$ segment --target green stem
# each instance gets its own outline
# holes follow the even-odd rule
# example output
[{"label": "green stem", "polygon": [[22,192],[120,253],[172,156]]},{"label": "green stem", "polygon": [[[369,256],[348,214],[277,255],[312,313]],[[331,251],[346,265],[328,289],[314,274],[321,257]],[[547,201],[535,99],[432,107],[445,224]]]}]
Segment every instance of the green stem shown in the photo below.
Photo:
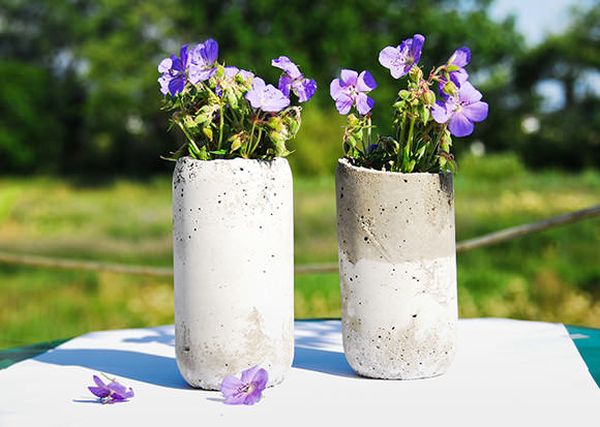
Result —
[{"label": "green stem", "polygon": [[416,121],[416,116],[413,115],[410,120],[409,131],[407,142],[404,148],[403,169],[404,172],[412,172],[408,168],[411,150],[413,139],[414,126]]},{"label": "green stem", "polygon": [[249,156],[250,148],[253,146],[254,134],[255,129],[256,125],[257,118],[254,118],[253,121],[250,136],[250,138],[247,144],[246,143],[245,158],[248,158]]},{"label": "green stem", "polygon": [[220,112],[219,135],[218,145],[217,147],[217,151],[221,149],[223,138],[224,117],[224,113],[222,103],[219,104]]},{"label": "green stem", "polygon": [[[400,124],[400,133],[398,139],[398,143],[402,146],[403,146],[405,141],[404,141],[406,125],[406,112],[402,112],[402,120]],[[397,161],[395,167],[396,171],[400,171],[401,170],[402,160],[402,152],[399,151],[398,154]]]}]

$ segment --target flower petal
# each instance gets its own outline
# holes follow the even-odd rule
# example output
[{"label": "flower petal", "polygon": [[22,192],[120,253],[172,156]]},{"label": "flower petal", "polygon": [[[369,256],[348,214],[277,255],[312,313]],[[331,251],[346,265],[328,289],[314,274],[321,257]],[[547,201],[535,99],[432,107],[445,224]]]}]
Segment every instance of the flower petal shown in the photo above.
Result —
[{"label": "flower petal", "polygon": [[482,94],[476,89],[475,89],[471,83],[467,81],[462,84],[459,90],[458,95],[461,103],[465,104],[466,103],[468,104],[477,102],[481,100]]},{"label": "flower petal", "polygon": [[315,80],[309,79],[303,79],[301,80],[296,80],[292,85],[293,91],[298,97],[299,102],[305,102],[311,99],[314,94],[316,93],[317,87]]},{"label": "flower petal", "polygon": [[257,365],[255,365],[243,371],[241,375],[241,382],[245,384],[249,384],[254,378],[257,373],[261,368]]},{"label": "flower petal", "polygon": [[474,127],[473,123],[461,112],[455,112],[450,119],[449,128],[451,134],[457,137],[462,137],[470,135],[473,131]]},{"label": "flower petal", "polygon": [[289,98],[284,95],[280,90],[269,84],[265,88],[263,94],[262,104],[260,108],[264,111],[269,112],[278,112],[289,106],[290,102]]},{"label": "flower petal", "polygon": [[110,393],[110,392],[107,388],[103,387],[96,387],[90,386],[88,388],[91,393],[100,398],[102,398],[107,397]]},{"label": "flower petal", "polygon": [[243,403],[246,405],[252,405],[258,402],[260,399],[262,395],[262,390],[255,389],[250,392],[250,393],[246,394]]},{"label": "flower petal", "polygon": [[210,65],[208,64],[212,64],[217,61],[218,55],[218,43],[213,39],[208,39],[203,43],[201,49],[200,47],[199,53],[203,60],[205,64]]},{"label": "flower petal", "polygon": [[169,71],[172,68],[173,62],[171,58],[164,58],[160,63],[158,66],[158,71],[161,73],[165,73]]},{"label": "flower petal", "polygon": [[106,387],[106,384],[102,381],[103,380],[96,375],[93,375],[93,379],[97,386],[100,387]]},{"label": "flower petal", "polygon": [[412,64],[416,64],[419,61],[425,40],[424,36],[420,34],[415,34],[413,37],[410,49],[410,56],[412,59]]},{"label": "flower petal", "polygon": [[221,392],[226,398],[235,395],[239,389],[243,385],[241,381],[237,378],[230,375],[225,377],[222,381],[220,389]]},{"label": "flower petal", "polygon": [[462,111],[469,120],[473,122],[480,122],[486,119],[488,115],[488,104],[484,102],[479,101],[462,107]]},{"label": "flower petal", "polygon": [[361,92],[369,92],[377,87],[377,83],[369,71],[365,70],[360,73],[357,80],[356,89]]},{"label": "flower petal", "polygon": [[465,70],[461,68],[461,69],[454,71],[450,72],[449,75],[450,75],[450,79],[459,89],[468,79],[468,74]]},{"label": "flower petal", "polygon": [[396,60],[400,58],[400,53],[399,49],[391,46],[388,46],[380,51],[378,59],[380,64],[386,68],[391,69]]},{"label": "flower petal", "polygon": [[330,95],[332,99],[337,100],[340,96],[345,95],[347,95],[345,91],[345,87],[342,86],[341,83],[340,79],[335,79],[331,81],[330,86]]},{"label": "flower petal", "polygon": [[449,119],[449,115],[448,111],[444,102],[438,100],[431,108],[431,113],[433,118],[436,122],[441,124],[446,123]]},{"label": "flower petal", "polygon": [[168,84],[169,91],[172,96],[174,96],[183,91],[185,84],[185,77],[181,76],[180,77],[176,77],[170,80]]},{"label": "flower petal", "polygon": [[297,78],[302,77],[302,75],[297,65],[292,62],[287,56],[280,56],[280,57],[272,60],[271,65],[274,67],[281,69],[286,73],[293,79]]},{"label": "flower petal", "polygon": [[342,69],[340,75],[341,75],[340,84],[343,87],[351,86],[355,86],[357,82],[358,74],[356,71],[347,69]]},{"label": "flower petal", "polygon": [[340,114],[344,115],[349,113],[350,110],[354,102],[353,98],[345,93],[341,93],[335,101],[336,103],[336,108]]},{"label": "flower petal", "polygon": [[365,115],[370,112],[373,107],[375,103],[375,101],[364,93],[359,93],[356,98],[356,106],[358,111],[361,115]]},{"label": "flower petal", "polygon": [[469,47],[461,47],[454,52],[448,61],[448,64],[455,65],[462,68],[469,64],[471,57],[471,53]]},{"label": "flower petal", "polygon": [[280,78],[278,84],[278,89],[287,97],[289,97],[290,91],[292,84],[292,78],[287,73],[283,73]]},{"label": "flower petal", "polygon": [[255,390],[257,389],[262,391],[263,390],[264,390],[268,381],[268,373],[265,369],[261,368],[255,374],[252,380],[251,379],[251,384],[253,385]]}]

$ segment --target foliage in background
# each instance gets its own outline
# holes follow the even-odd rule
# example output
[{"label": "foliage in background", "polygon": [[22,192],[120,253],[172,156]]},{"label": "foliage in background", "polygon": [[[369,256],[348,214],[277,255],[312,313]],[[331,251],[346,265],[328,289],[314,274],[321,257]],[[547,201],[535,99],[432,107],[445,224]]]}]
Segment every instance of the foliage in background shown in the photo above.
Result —
[{"label": "foliage in background", "polygon": [[[9,135],[0,146],[1,171],[29,173],[33,171],[145,173],[170,170],[158,157],[185,143],[184,137],[166,131],[166,114],[159,111],[160,101],[156,96],[155,63],[184,43],[200,38],[217,37],[230,62],[271,79],[277,75],[267,62],[284,51],[304,66],[304,70],[319,82],[328,82],[342,64],[352,67],[376,68],[378,60],[370,53],[420,30],[429,32],[426,69],[444,60],[454,47],[468,44],[476,54],[472,66],[481,72],[480,82],[494,107],[487,123],[473,137],[483,139],[488,147],[513,141],[521,131],[515,120],[515,108],[522,106],[521,93],[513,89],[511,68],[523,50],[522,37],[515,32],[512,18],[497,23],[488,16],[489,1],[462,2],[457,0],[380,0],[373,2],[324,0],[319,2],[289,0],[283,8],[277,0],[250,2],[211,0],[192,2],[181,0],[150,0],[139,3],[115,0],[57,2],[50,0],[5,0],[0,7],[0,55],[16,65],[12,70],[0,69],[0,94],[10,84],[21,99],[10,98],[8,104],[23,102],[31,105],[26,109],[7,108],[2,117],[0,134]],[[319,145],[326,151],[338,141],[343,131],[339,127],[335,138],[322,140],[321,115],[312,114],[305,119],[294,149],[319,139]],[[392,83],[384,81],[385,69],[374,70],[374,78],[382,82],[374,98],[380,104],[392,102],[397,92]],[[46,77],[47,83],[38,86],[34,98],[32,85],[25,79],[14,79],[14,71],[30,69]],[[324,169],[328,162],[314,161],[309,166],[295,162],[301,171],[314,171],[319,162],[323,165],[316,172],[329,174],[333,169]],[[331,116],[326,92],[322,91],[317,100],[325,117]],[[387,112],[376,106],[374,113],[386,123]],[[390,132],[389,126],[376,123],[383,132]],[[22,161],[23,151],[32,153],[26,162]]]}]

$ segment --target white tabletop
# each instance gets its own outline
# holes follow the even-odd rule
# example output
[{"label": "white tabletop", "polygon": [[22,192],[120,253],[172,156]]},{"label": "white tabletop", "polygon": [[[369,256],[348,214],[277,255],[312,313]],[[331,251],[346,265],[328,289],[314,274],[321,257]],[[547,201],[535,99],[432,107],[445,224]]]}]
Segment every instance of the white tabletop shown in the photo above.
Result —
[{"label": "white tabletop", "polygon": [[[433,425],[488,426],[492,425],[537,426],[598,425],[600,418],[600,392],[563,325],[498,319],[460,320],[457,356],[449,372],[437,378],[411,381],[389,381],[360,378],[353,373],[343,355],[339,321],[296,322],[296,355],[293,367],[283,384],[266,390],[262,401],[253,406],[228,406],[223,404],[220,393],[190,389],[178,372],[174,356],[174,332],[172,326],[90,333],[71,340],[48,352],[0,371],[0,426],[162,426],[166,425],[207,426],[217,425],[348,426],[383,423],[399,427]],[[115,376],[124,384],[134,388],[136,395],[131,401],[112,405],[97,404],[87,389],[93,374],[100,372]]]}]

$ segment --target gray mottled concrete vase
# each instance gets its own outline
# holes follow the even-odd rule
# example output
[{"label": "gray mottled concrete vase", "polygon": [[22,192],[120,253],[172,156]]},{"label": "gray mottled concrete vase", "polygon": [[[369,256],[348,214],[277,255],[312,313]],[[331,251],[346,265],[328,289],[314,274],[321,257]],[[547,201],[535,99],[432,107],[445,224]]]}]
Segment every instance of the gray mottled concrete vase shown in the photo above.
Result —
[{"label": "gray mottled concrete vase", "polygon": [[452,174],[413,173],[409,174],[378,171],[353,166],[346,159],[340,159],[336,173],[337,220],[342,308],[342,323],[344,351],[349,364],[358,374],[369,377],[388,379],[413,379],[433,377],[444,373],[452,361],[455,350],[457,319],[457,300],[453,185]]},{"label": "gray mottled concrete vase", "polygon": [[293,188],[291,171],[286,160],[279,158],[269,162],[243,159],[201,161],[186,157],[178,160],[173,175],[173,218],[176,355],[179,370],[187,382],[194,387],[218,390],[225,375],[237,375],[250,366],[259,365],[269,371],[269,385],[280,383],[291,366],[294,352],[293,259]]}]

